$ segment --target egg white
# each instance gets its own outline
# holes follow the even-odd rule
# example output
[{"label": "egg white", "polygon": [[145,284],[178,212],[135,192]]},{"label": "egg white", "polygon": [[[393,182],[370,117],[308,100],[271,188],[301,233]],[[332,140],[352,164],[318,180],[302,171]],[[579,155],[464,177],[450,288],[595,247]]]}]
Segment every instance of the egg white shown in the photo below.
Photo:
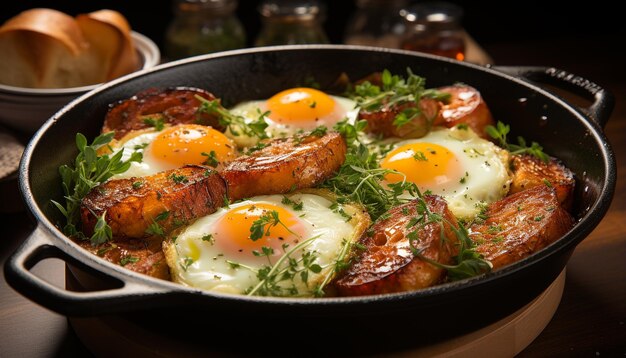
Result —
[{"label": "egg white", "polygon": [[[324,118],[312,119],[307,128],[299,126],[282,124],[274,121],[267,116],[262,116],[268,125],[266,132],[270,138],[278,138],[287,137],[303,130],[312,130],[319,126],[325,126],[330,129],[335,124],[328,121]],[[252,101],[241,102],[228,110],[234,115],[243,117],[247,124],[256,121],[264,112],[265,104],[267,100],[256,100]],[[340,112],[345,112],[345,118],[347,118],[349,123],[354,124],[358,116],[359,110],[356,102],[348,98],[339,96],[329,95],[340,108]],[[240,133],[236,136],[231,133],[227,132],[227,135],[237,143],[241,147],[256,145],[256,139],[248,137]]]},{"label": "egg white", "polygon": [[[308,283],[303,282],[298,274],[293,280],[279,283],[286,288],[295,285],[299,296],[313,296],[313,288],[327,275],[332,274],[334,264],[347,240],[354,241],[367,224],[353,220],[347,222],[345,217],[330,209],[333,202],[319,195],[303,193],[296,193],[288,197],[295,202],[302,202],[302,211],[294,211],[291,206],[282,203],[284,195],[273,195],[259,196],[233,204],[210,215],[200,218],[177,235],[175,241],[165,243],[164,251],[174,281],[189,286],[228,293],[242,294],[260,282],[255,271],[268,264],[267,257],[256,257],[250,253],[230,252],[224,242],[229,239],[227,234],[216,232],[216,222],[226,214],[228,210],[255,203],[269,203],[291,211],[295,216],[299,216],[307,231],[307,237],[302,239],[315,238],[303,250],[316,252],[317,258],[315,262],[322,267],[322,271],[318,273],[309,272]],[[297,260],[303,252],[298,250],[292,257]],[[202,240],[208,234],[212,235],[212,241]],[[233,261],[242,266],[234,267]]]},{"label": "egg white", "polygon": [[116,143],[111,145],[113,152],[111,155],[115,155],[118,151],[123,151],[121,160],[127,161],[135,151],[143,154],[142,160],[137,162],[131,162],[128,171],[114,175],[111,179],[122,179],[134,177],[142,177],[155,174],[168,169],[163,163],[147,154],[144,149],[161,133],[152,129],[140,131],[135,133],[131,133]]},{"label": "egg white", "polygon": [[512,179],[508,167],[508,152],[492,143],[481,138],[469,128],[462,129],[454,127],[450,129],[446,128],[435,128],[424,137],[396,142],[394,148],[410,143],[423,142],[433,143],[443,146],[453,153],[458,160],[462,173],[458,179],[438,188],[426,187],[418,188],[423,192],[428,190],[434,194],[442,196],[447,202],[449,208],[457,218],[470,219],[476,216],[484,205],[501,199],[508,193],[510,185]]}]

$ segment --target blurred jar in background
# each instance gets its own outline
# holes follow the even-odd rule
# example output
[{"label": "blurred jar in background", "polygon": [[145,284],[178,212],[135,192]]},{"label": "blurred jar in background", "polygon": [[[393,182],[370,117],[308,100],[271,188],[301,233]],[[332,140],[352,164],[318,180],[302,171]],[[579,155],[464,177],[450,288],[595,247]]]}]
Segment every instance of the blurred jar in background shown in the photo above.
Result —
[{"label": "blurred jar in background", "polygon": [[461,23],[463,12],[462,8],[454,4],[445,2],[425,2],[412,5],[403,10],[406,26],[406,31],[401,46],[403,49],[423,52],[447,57],[459,60],[464,60],[466,48],[465,39],[465,32]]},{"label": "blurred jar in background", "polygon": [[263,23],[261,31],[255,41],[255,46],[263,46],[293,44],[322,44],[329,43],[328,37],[323,29],[322,24],[325,19],[326,11],[324,4],[313,0],[266,0],[261,3],[258,9]]},{"label": "blurred jar in background", "polygon": [[401,10],[408,4],[408,0],[356,0],[356,11],[350,19],[347,24],[344,37],[344,43],[355,45],[375,46],[391,48],[400,48],[402,37],[405,32],[405,21],[401,14]]},{"label": "blurred jar in background", "polygon": [[166,60],[174,60],[186,57],[246,47],[245,31],[241,23],[234,14],[238,4],[237,0],[174,0],[174,18],[166,30],[164,49]]}]

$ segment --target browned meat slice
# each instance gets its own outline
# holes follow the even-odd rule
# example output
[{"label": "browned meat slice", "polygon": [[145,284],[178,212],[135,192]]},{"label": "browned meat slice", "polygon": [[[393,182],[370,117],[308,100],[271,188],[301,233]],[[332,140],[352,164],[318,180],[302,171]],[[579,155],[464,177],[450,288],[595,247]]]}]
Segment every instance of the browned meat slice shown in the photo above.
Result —
[{"label": "browned meat slice", "polygon": [[446,103],[442,103],[437,117],[433,124],[450,128],[460,124],[465,124],[473,130],[478,135],[486,139],[491,139],[484,129],[489,125],[494,125],[494,120],[488,107],[478,90],[470,86],[464,85],[456,85],[437,88],[439,91],[451,94],[450,100]]},{"label": "browned meat slice", "polygon": [[[444,219],[443,223],[433,222],[425,224],[415,223],[418,218],[424,223],[428,222],[428,217],[424,214],[420,214],[417,209],[419,205],[417,199],[389,210],[389,217],[374,224],[359,240],[364,250],[351,267],[349,267],[333,285],[339,294],[349,296],[409,291],[428,287],[440,282],[447,272],[415,256],[410,246],[410,237],[414,247],[426,258],[445,264],[453,264],[453,258],[456,254],[456,244],[458,240],[450,225],[457,225],[456,219],[449,210],[445,201],[437,196],[425,196],[425,203],[432,213],[440,214]],[[445,240],[441,239],[442,227]]]},{"label": "browned meat slice", "polygon": [[223,130],[219,124],[218,118],[211,114],[197,112],[201,102],[194,96],[198,95],[209,100],[214,100],[216,96],[204,90],[195,88],[179,87],[181,88],[169,88],[164,90],[154,89],[143,91],[128,99],[121,101],[110,108],[105,118],[102,133],[115,131],[115,139],[120,139],[130,131],[143,129],[151,127],[150,121],[161,121],[165,124],[173,125],[187,123],[195,123],[213,127],[219,130]]},{"label": "browned meat slice", "polygon": [[100,245],[94,246],[88,241],[80,241],[79,243],[83,248],[100,257],[108,261],[122,266],[130,270],[150,276],[166,280],[170,280],[170,276],[169,269],[162,250],[162,239],[156,236],[146,239],[133,239],[121,242],[108,242]]},{"label": "browned meat slice", "polygon": [[575,185],[575,181],[574,174],[559,161],[553,158],[547,163],[536,157],[529,155],[513,155],[511,163],[513,173],[513,177],[510,189],[510,194],[516,193],[536,186],[550,186],[555,188],[558,200],[565,209],[570,211],[573,204],[573,193]]},{"label": "browned meat slice", "polygon": [[574,222],[570,214],[560,206],[554,189],[544,185],[540,185],[509,196],[489,205],[485,213],[487,219],[480,223],[474,223],[470,228],[470,238],[477,244],[476,251],[493,264],[494,270],[522,259],[538,251],[558,239],[572,227]]},{"label": "browned meat slice", "polygon": [[[415,102],[409,102],[399,105],[385,107],[376,111],[367,111],[361,110],[359,114],[359,118],[367,121],[366,131],[377,134],[381,134],[384,137],[417,138],[422,137],[429,132],[433,122],[437,115],[439,107],[439,102],[433,99],[427,98],[422,98],[417,105]],[[409,122],[401,125],[394,125],[395,119],[399,114],[417,106],[421,113]]]},{"label": "browned meat slice", "polygon": [[307,136],[299,136],[269,141],[267,146],[249,155],[242,156],[229,163],[220,173],[227,183],[230,201],[233,201],[258,195],[286,193],[297,189],[310,188],[320,183],[335,173],[344,162],[347,148],[344,139],[337,132],[330,132],[322,136],[311,135]]},{"label": "browned meat slice", "polygon": [[156,234],[164,235],[194,219],[214,212],[223,205],[226,197],[226,186],[224,181],[216,172],[201,166],[187,166],[159,173],[147,177],[111,180],[96,187],[81,201],[81,218],[83,225],[83,231],[87,236],[91,236],[98,217],[106,211],[106,221],[112,229],[113,237],[117,239],[140,238]]}]

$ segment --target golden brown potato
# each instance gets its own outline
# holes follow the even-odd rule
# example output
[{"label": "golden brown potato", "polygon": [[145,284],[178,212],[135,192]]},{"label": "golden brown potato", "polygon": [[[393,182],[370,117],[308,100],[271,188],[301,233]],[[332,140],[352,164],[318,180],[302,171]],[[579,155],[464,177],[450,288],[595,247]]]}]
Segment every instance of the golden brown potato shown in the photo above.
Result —
[{"label": "golden brown potato", "polygon": [[442,225],[436,222],[427,224],[423,227],[419,224],[411,225],[415,219],[429,220],[423,214],[419,214],[416,208],[418,204],[414,201],[395,207],[388,212],[389,217],[374,224],[361,238],[359,242],[364,248],[361,254],[333,285],[339,295],[352,296],[409,291],[428,287],[438,283],[444,278],[446,271],[418,258],[411,249],[409,239],[411,232],[417,231],[419,239],[413,241],[413,245],[425,258],[445,264],[452,264],[457,249],[455,244],[458,240],[449,223],[456,226],[456,219],[447,207],[445,200],[437,196],[425,196],[427,207],[434,213],[441,214],[443,218],[449,222],[443,225],[445,240],[441,240]]},{"label": "golden brown potato", "polygon": [[344,162],[346,150],[346,143],[339,133],[330,132],[320,137],[314,135],[277,139],[268,142],[267,146],[251,154],[240,157],[232,161],[220,173],[227,183],[230,201],[233,201],[258,195],[286,193],[294,190],[312,187],[320,183],[335,173]]},{"label": "golden brown potato", "polygon": [[92,189],[81,202],[81,217],[84,234],[91,236],[98,217],[106,212],[105,220],[111,227],[114,239],[141,238],[156,234],[164,235],[196,218],[212,213],[224,204],[226,196],[226,186],[224,181],[216,172],[201,166],[186,166],[182,168],[171,170],[140,178],[110,180]]},{"label": "golden brown potato", "polygon": [[513,194],[536,186],[550,186],[555,189],[558,200],[567,211],[571,210],[573,203],[573,193],[575,186],[575,181],[574,174],[559,161],[553,158],[547,163],[536,157],[529,155],[513,155],[511,159],[511,164],[513,176],[509,194]]},{"label": "golden brown potato", "polygon": [[477,244],[476,251],[482,254],[484,258],[492,263],[494,270],[518,261],[540,250],[558,239],[572,227],[574,222],[570,214],[560,206],[554,188],[541,185],[511,195],[489,205],[485,213],[487,219],[482,222],[471,225],[470,230],[470,238]]},{"label": "golden brown potato", "polygon": [[130,131],[139,130],[151,127],[145,120],[161,121],[165,124],[173,125],[187,123],[195,123],[213,127],[221,131],[225,130],[219,124],[218,118],[212,114],[196,113],[201,103],[195,96],[198,95],[208,100],[214,100],[216,96],[206,91],[195,88],[179,87],[181,88],[169,88],[164,90],[154,89],[145,90],[130,98],[119,102],[111,107],[106,116],[101,133],[115,131],[115,139],[120,139]]},{"label": "golden brown potato", "polygon": [[452,95],[447,103],[441,103],[441,107],[439,110],[438,115],[434,122],[435,125],[444,126],[450,128],[460,124],[466,124],[480,136],[486,139],[491,139],[484,129],[489,125],[494,125],[494,120],[488,107],[478,90],[470,86],[464,85],[456,85],[437,88],[440,91]]},{"label": "golden brown potato", "polygon": [[96,255],[108,261],[122,266],[130,270],[150,276],[166,280],[170,280],[170,273],[162,249],[162,238],[155,236],[147,239],[134,239],[125,241],[109,242],[95,246],[88,241],[80,241],[79,243],[83,248]]},{"label": "golden brown potato", "polygon": [[[433,122],[437,115],[439,108],[439,102],[430,98],[422,98],[418,104],[411,102],[400,105],[383,108],[377,111],[359,111],[359,118],[367,121],[366,131],[375,134],[380,134],[384,137],[415,138],[424,137],[430,130]],[[398,126],[393,124],[397,115],[407,109],[416,107],[417,105],[421,113],[408,123]]]}]

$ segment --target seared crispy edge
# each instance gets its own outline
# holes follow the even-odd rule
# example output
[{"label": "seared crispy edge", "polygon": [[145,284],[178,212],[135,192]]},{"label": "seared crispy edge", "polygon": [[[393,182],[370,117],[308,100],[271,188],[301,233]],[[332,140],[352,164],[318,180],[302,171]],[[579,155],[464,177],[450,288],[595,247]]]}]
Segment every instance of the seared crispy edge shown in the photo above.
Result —
[{"label": "seared crispy edge", "polygon": [[319,184],[334,174],[344,162],[347,149],[345,141],[338,132],[330,132],[320,137],[313,135],[276,139],[268,142],[267,146],[249,155],[242,156],[232,161],[221,171],[221,175],[227,182],[230,200],[234,201],[259,195],[288,193],[295,190],[313,187]]},{"label": "seared crispy edge", "polygon": [[[91,236],[98,217],[105,213],[105,220],[110,226],[115,239],[150,237],[148,228],[155,224],[166,234],[177,227],[185,224],[198,217],[214,212],[223,205],[227,196],[225,181],[214,171],[206,167],[191,165],[145,177],[113,180],[108,181],[92,189],[81,201],[81,218],[83,231],[87,236]],[[177,176],[180,180],[176,181]]]},{"label": "seared crispy edge", "polygon": [[201,101],[194,97],[197,95],[210,101],[217,99],[213,94],[203,89],[190,87],[160,88],[151,88],[138,93],[134,96],[120,101],[111,105],[106,115],[101,132],[105,133],[115,131],[115,139],[119,139],[132,131],[145,129],[151,127],[144,119],[161,120],[166,124],[172,125],[186,123],[196,123],[214,127],[219,130],[223,130],[219,124],[219,120],[215,115],[197,112],[201,105]]},{"label": "seared crispy edge", "polygon": [[537,186],[549,186],[555,189],[558,200],[567,211],[571,211],[573,204],[573,194],[575,187],[575,177],[573,172],[569,169],[560,161],[555,158],[550,158],[549,162],[545,162],[535,156],[529,155],[513,155],[511,159],[512,181],[509,193],[512,194]]},{"label": "seared crispy edge", "polygon": [[541,185],[511,195],[489,205],[485,213],[486,220],[471,225],[469,229],[470,237],[476,244],[476,251],[483,255],[485,259],[491,262],[494,270],[518,261],[535,253],[557,240],[573,227],[574,221],[570,214],[559,205],[554,188]]},{"label": "seared crispy edge", "polygon": [[[390,210],[386,218],[377,222],[360,238],[359,243],[364,249],[351,266],[333,284],[338,294],[344,296],[366,295],[408,291],[428,287],[440,282],[445,276],[446,271],[419,258],[412,252],[407,235],[416,229],[419,237],[416,248],[425,258],[445,264],[451,264],[458,249],[456,245],[458,240],[450,225],[457,225],[456,219],[447,207],[446,201],[437,196],[425,196],[425,201],[431,211],[442,215],[448,222],[431,222],[420,228],[420,224],[409,228],[412,218],[429,220],[418,213],[416,206],[419,205],[416,200],[396,207]],[[441,234],[442,223],[444,228],[443,241]]]}]

